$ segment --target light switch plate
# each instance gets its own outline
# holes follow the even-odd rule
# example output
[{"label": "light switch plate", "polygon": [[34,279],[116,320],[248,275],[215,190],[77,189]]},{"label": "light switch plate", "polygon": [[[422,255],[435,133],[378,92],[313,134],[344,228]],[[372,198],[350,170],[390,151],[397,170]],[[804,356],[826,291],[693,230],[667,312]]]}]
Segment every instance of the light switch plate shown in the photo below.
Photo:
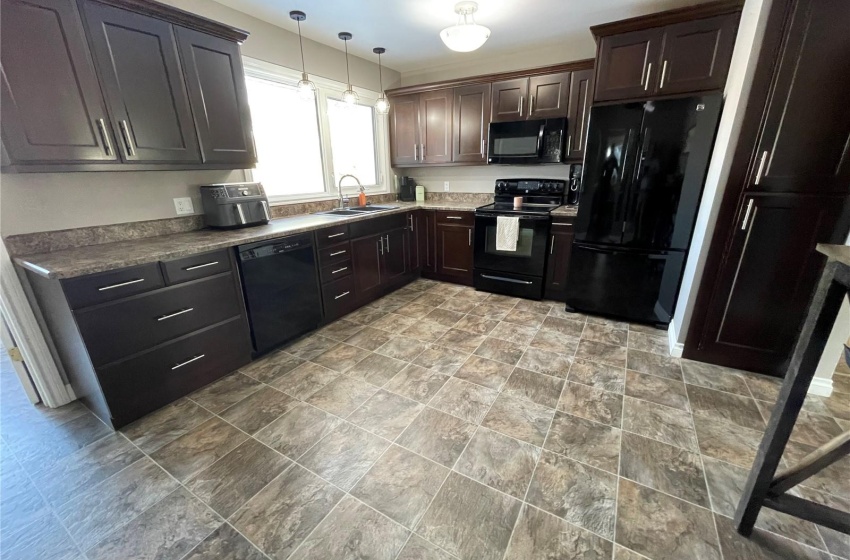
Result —
[{"label": "light switch plate", "polygon": [[191,197],[182,197],[178,198],[173,199],[176,212],[179,215],[183,215],[194,214],[194,208],[193,203]]},{"label": "light switch plate", "polygon": [[450,185],[449,181],[444,181],[444,190],[445,192],[449,192],[450,190]]}]

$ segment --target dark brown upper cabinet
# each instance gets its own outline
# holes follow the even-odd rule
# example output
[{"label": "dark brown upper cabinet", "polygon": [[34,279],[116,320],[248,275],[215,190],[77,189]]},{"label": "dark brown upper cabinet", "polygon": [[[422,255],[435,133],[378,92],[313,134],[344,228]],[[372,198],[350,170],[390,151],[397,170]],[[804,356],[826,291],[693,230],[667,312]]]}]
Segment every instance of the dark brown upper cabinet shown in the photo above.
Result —
[{"label": "dark brown upper cabinet", "polygon": [[528,78],[499,81],[492,84],[492,95],[491,122],[499,122],[521,120],[527,117],[527,109],[526,105],[528,97]]},{"label": "dark brown upper cabinet", "polygon": [[238,45],[230,41],[181,27],[176,27],[179,50],[203,161],[209,163],[253,164],[256,160],[255,150],[243,67]]},{"label": "dark brown upper cabinet", "polygon": [[89,28],[92,48],[101,78],[115,133],[121,147],[123,159],[134,162],[159,162],[200,163],[201,159],[197,134],[195,130],[186,87],[183,79],[174,28],[171,24],[158,19],[88,0],[84,5]]},{"label": "dark brown upper cabinet", "polygon": [[598,41],[594,101],[626,100],[722,89],[725,83],[734,45],[742,3],[736,0],[721,0],[716,2],[649,15],[592,27]]},{"label": "dark brown upper cabinet", "polygon": [[390,123],[391,133],[391,157],[393,165],[414,165],[419,163],[419,94],[393,97],[391,101]]},{"label": "dark brown upper cabinet", "polygon": [[419,128],[420,138],[419,161],[426,164],[435,163],[446,163],[452,161],[452,113],[453,93],[451,89],[444,89],[421,94],[419,103],[420,111]]},{"label": "dark brown upper cabinet", "polygon": [[2,60],[2,129],[3,143],[11,163],[33,164],[47,162],[77,163],[118,161],[100,88],[90,57],[82,25],[72,0],[4,0],[2,4],[2,29],[0,33]]},{"label": "dark brown upper cabinet", "polygon": [[454,89],[453,147],[452,162],[468,162],[485,163],[487,156],[486,144],[489,130],[491,88],[490,84],[479,84]]},{"label": "dark brown upper cabinet", "polygon": [[556,74],[536,76],[529,78],[528,119],[558,118],[567,116],[568,109],[570,82],[570,72]]},{"label": "dark brown upper cabinet", "polygon": [[587,139],[587,134],[589,123],[589,116],[592,100],[594,69],[572,71],[570,77],[568,119],[568,134],[566,152],[567,160],[583,160],[584,149]]}]

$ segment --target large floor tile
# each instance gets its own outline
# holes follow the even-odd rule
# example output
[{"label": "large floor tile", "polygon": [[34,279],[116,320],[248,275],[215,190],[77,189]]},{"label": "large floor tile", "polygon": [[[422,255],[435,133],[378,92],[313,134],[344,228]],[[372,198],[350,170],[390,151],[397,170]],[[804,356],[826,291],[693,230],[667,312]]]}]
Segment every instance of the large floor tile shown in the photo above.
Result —
[{"label": "large floor tile", "polygon": [[48,515],[25,530],[9,533],[4,533],[3,538],[0,542],[0,558],[18,560],[82,560],[83,556],[59,521],[53,515]]},{"label": "large floor tile", "polygon": [[674,408],[689,411],[690,407],[684,382],[632,371],[626,371],[625,395]]},{"label": "large floor tile", "polygon": [[269,386],[265,386],[221,413],[221,417],[241,430],[249,434],[253,434],[290,410],[298,404],[297,400],[282,392]]},{"label": "large floor tile", "polygon": [[369,355],[369,351],[350,344],[340,343],[327,351],[312,359],[311,361],[332,370],[343,374],[357,363]]},{"label": "large floor tile", "polygon": [[579,343],[579,338],[567,336],[556,331],[540,329],[535,335],[529,344],[530,347],[561,354],[571,357],[575,354]]},{"label": "large floor tile", "polygon": [[617,486],[617,477],[612,474],[580,463],[548,451],[543,451],[528,490],[527,501],[535,506],[545,510],[574,524],[609,539],[613,539],[614,533]]},{"label": "large floor tile", "polygon": [[445,327],[450,328],[454,326],[458,321],[464,317],[464,312],[452,308],[461,307],[471,309],[475,305],[462,303],[455,305],[449,303],[450,300],[439,306],[441,307],[432,311],[423,319],[437,323]]},{"label": "large floor tile", "polygon": [[529,400],[541,405],[551,408],[556,408],[564,383],[563,379],[542,374],[518,367],[512,373],[510,377],[502,389],[502,393]]},{"label": "large floor tile", "polygon": [[453,377],[448,380],[430,402],[429,406],[458,417],[472,423],[477,424],[481,422],[498,394],[494,390]]},{"label": "large floor tile", "polygon": [[564,355],[536,348],[528,347],[516,366],[525,369],[560,378],[566,378],[569,373],[572,362],[572,358]]},{"label": "large floor tile", "polygon": [[260,441],[292,459],[297,459],[342,421],[326,412],[305,404],[299,404],[283,416],[258,432],[255,437]]},{"label": "large floor tile", "polygon": [[184,482],[193,475],[207,467],[231,451],[248,438],[247,435],[218,418],[212,418],[179,438],[157,450],[151,457],[177,479]]},{"label": "large floor tile", "polygon": [[525,504],[519,516],[505,560],[533,560],[564,559],[607,560],[611,558],[613,544],[609,541],[568,523],[563,520],[537,508]]},{"label": "large floor tile", "polygon": [[229,519],[236,529],[270,557],[276,560],[284,560],[290,557],[293,552],[345,495],[342,491],[296,464],[272,481]]},{"label": "large floor tile", "polygon": [[638,332],[629,332],[628,339],[628,348],[631,350],[636,350],[648,352],[664,356],[669,356],[670,352],[669,342],[666,334],[656,335]]},{"label": "large floor tile", "polygon": [[384,389],[422,403],[428,403],[438,392],[448,380],[448,376],[431,369],[412,364],[408,364],[403,370],[396,375],[385,385]]},{"label": "large floor tile", "polygon": [[558,410],[577,416],[619,428],[621,426],[623,402],[622,395],[578,383],[567,382],[558,404]]},{"label": "large floor tile", "polygon": [[691,416],[688,412],[625,396],[623,422],[623,430],[634,433],[695,452],[699,450],[696,434],[692,426]]},{"label": "large floor tile", "polygon": [[338,377],[339,374],[318,364],[311,362],[306,362],[280,377],[271,383],[272,386],[299,400],[305,400],[320,389]]},{"label": "large floor tile", "polygon": [[335,340],[323,336],[319,334],[313,334],[299,340],[285,348],[286,352],[296,357],[306,360],[310,360],[325,352],[337,344]]},{"label": "large floor tile", "polygon": [[626,359],[627,351],[625,347],[582,338],[579,344],[574,357],[621,368],[626,367]]},{"label": "large floor tile", "polygon": [[146,453],[152,453],[164,445],[176,439],[202,423],[213,416],[210,412],[202,408],[190,400],[185,398],[176,401],[160,409],[125,427],[121,430],[128,439]]},{"label": "large floor tile", "polygon": [[477,356],[472,354],[467,360],[457,371],[454,375],[455,378],[461,379],[496,390],[499,390],[508,378],[514,367],[508,364]]},{"label": "large floor tile", "polygon": [[695,415],[693,419],[701,453],[705,456],[725,461],[749,469],[754,460],[763,436],[762,432],[745,428],[723,420],[717,420],[707,416]]},{"label": "large floor tile", "polygon": [[628,352],[626,368],[642,373],[650,374],[677,380],[682,380],[682,369],[678,358],[667,357],[647,352],[636,350],[631,350]]},{"label": "large floor tile", "polygon": [[611,392],[622,394],[624,390],[625,378],[625,371],[622,367],[618,367],[590,361],[582,359],[575,359],[569,374],[569,381],[579,383]]},{"label": "large floor tile", "polygon": [[600,469],[616,474],[618,469],[621,431],[613,427],[561,412],[556,412],[544,446],[547,450],[555,452]]},{"label": "large floor tile", "polygon": [[405,336],[397,336],[386,343],[376,350],[377,353],[401,360],[410,362],[429,347],[428,343]]},{"label": "large floor tile", "polygon": [[755,529],[752,535],[746,538],[738,534],[733,525],[732,520],[720,515],[715,515],[717,529],[724,560],[830,560],[830,556],[826,553],[760,529]]},{"label": "large floor tile", "polygon": [[617,328],[606,325],[588,322],[583,329],[581,339],[623,347],[627,346],[628,329],[622,328]]},{"label": "large floor tile", "polygon": [[110,434],[113,431],[89,411],[61,424],[49,424],[29,426],[21,426],[17,429],[10,431],[8,426],[4,427],[3,439],[20,464],[31,473],[43,472],[69,456]]},{"label": "large floor tile", "polygon": [[753,397],[758,400],[773,402],[777,399],[782,385],[782,379],[750,373],[744,373],[746,383]]},{"label": "large floor tile", "polygon": [[522,299],[514,306],[514,310],[531,312],[546,316],[551,310],[554,304],[552,301],[538,301]]},{"label": "large floor tile", "polygon": [[[345,340],[347,344],[371,351],[374,351],[394,338],[398,332],[397,326],[393,326],[390,330],[383,330],[378,328],[376,322],[373,325],[364,329]],[[392,317],[399,317],[394,315]]]},{"label": "large floor tile", "polygon": [[190,399],[206,409],[216,414],[221,412],[245,398],[262,387],[261,383],[252,378],[237,372],[227,376],[189,395]]},{"label": "large floor tile", "polygon": [[521,502],[453,472],[444,484],[416,529],[418,534],[463,560],[500,560],[506,549],[520,508]]},{"label": "large floor tile", "polygon": [[746,383],[744,375],[735,370],[721,366],[688,360],[680,360],[685,382],[690,384],[749,397],[751,395]]},{"label": "large floor tile", "polygon": [[300,365],[305,361],[283,351],[279,351],[247,365],[240,369],[242,373],[259,381],[265,383],[269,383]]},{"label": "large floor tile", "polygon": [[475,351],[475,355],[515,366],[522,356],[524,350],[523,346],[495,338],[491,337],[487,337]]},{"label": "large floor tile", "polygon": [[[50,515],[49,505],[44,500],[41,493],[31,481],[25,470],[13,459],[7,450],[2,448],[0,458],[0,531],[4,536],[15,533],[34,523],[39,522]],[[56,482],[61,485],[61,480]]]},{"label": "large floor tile", "polygon": [[456,557],[450,555],[435,545],[423,539],[416,534],[412,534],[407,543],[399,555],[396,560],[452,560]]},{"label": "large floor tile", "polygon": [[585,325],[584,321],[573,320],[563,317],[553,316],[551,311],[541,325],[541,330],[548,330],[557,332],[561,334],[575,338],[579,338],[581,335]]},{"label": "large floor tile", "polygon": [[360,380],[344,376],[340,376],[320,389],[308,398],[305,402],[341,417],[346,417],[355,410],[377,391],[377,387]]},{"label": "large floor tile", "polygon": [[453,327],[454,329],[458,329],[478,335],[488,335],[499,323],[499,321],[471,315],[467,315],[456,323]]},{"label": "large floor tile", "polygon": [[395,439],[416,417],[425,405],[382,389],[377,392],[346,418],[351,422],[370,432],[390,440]]},{"label": "large floor tile", "polygon": [[530,343],[537,331],[537,328],[502,322],[489,333],[490,337],[506,341],[524,347]]},{"label": "large floor tile", "polygon": [[405,367],[407,363],[403,361],[376,353],[370,353],[368,356],[356,364],[350,369],[346,373],[349,377],[362,380],[379,387],[384,385]]},{"label": "large floor tile", "polygon": [[508,313],[503,320],[510,323],[537,329],[541,326],[546,317],[544,314],[536,313],[519,309],[515,308]]},{"label": "large floor tile", "polygon": [[364,326],[344,318],[338,320],[319,330],[319,334],[338,341],[343,341],[364,329]]},{"label": "large floor tile", "polygon": [[352,495],[408,528],[414,528],[423,515],[442,484],[448,475],[449,470],[425,458],[393,444],[381,457],[351,491]]},{"label": "large floor tile", "polygon": [[396,441],[396,443],[447,467],[452,467],[466,446],[475,431],[474,425],[451,415],[426,407]]},{"label": "large floor tile", "polygon": [[760,430],[765,429],[766,425],[762,418],[755,401],[751,398],[736,395],[692,385],[686,385],[692,410],[695,415],[704,415],[719,420],[725,420],[746,428]]},{"label": "large floor tile", "polygon": [[447,376],[453,375],[461,365],[465,362],[470,353],[434,344],[432,344],[414,359],[413,364],[432,370]]},{"label": "large floor tile", "polygon": [[301,465],[348,492],[381,455],[389,444],[384,440],[357,427],[350,424],[341,424],[329,433],[298,460]]},{"label": "large floor tile", "polygon": [[218,559],[237,560],[265,560],[265,555],[251,543],[228,524],[223,524],[209,535],[188,554],[182,560],[214,560]]},{"label": "large floor tile", "polygon": [[540,454],[540,448],[481,427],[472,438],[453,469],[493,488],[523,500],[534,469]]},{"label": "large floor tile", "polygon": [[481,425],[490,429],[537,446],[542,446],[554,414],[554,410],[524,399],[517,398],[504,393],[497,397]]},{"label": "large floor tile", "polygon": [[452,328],[445,333],[436,343],[439,345],[451,348],[462,352],[471,353],[475,351],[485,338],[484,336],[472,333],[458,329]]}]

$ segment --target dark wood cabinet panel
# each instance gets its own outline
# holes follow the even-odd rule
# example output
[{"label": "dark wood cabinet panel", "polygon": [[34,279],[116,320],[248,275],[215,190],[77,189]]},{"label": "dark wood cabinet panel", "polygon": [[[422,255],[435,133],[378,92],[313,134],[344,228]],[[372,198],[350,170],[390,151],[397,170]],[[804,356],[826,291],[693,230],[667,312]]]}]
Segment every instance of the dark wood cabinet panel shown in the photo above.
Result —
[{"label": "dark wood cabinet panel", "polygon": [[545,298],[560,301],[566,301],[566,284],[574,234],[573,225],[561,222],[552,224],[549,245],[549,254],[547,258],[545,292]]},{"label": "dark wood cabinet panel", "polygon": [[408,246],[406,242],[406,228],[401,228],[390,231],[383,235],[382,275],[381,280],[383,284],[388,284],[393,282],[404,276],[408,271],[409,258],[408,251]]},{"label": "dark wood cabinet panel", "polygon": [[453,150],[452,162],[468,162],[485,163],[487,158],[486,144],[489,130],[491,97],[490,93],[491,89],[490,83],[454,88]]},{"label": "dark wood cabinet panel", "polygon": [[817,243],[834,241],[835,226],[846,202],[842,197],[811,197],[792,195],[758,195],[744,198],[739,210],[738,223],[718,274],[711,283],[711,302],[699,342],[686,348],[686,356],[739,368],[779,375],[784,375],[784,367],[825,259],[814,250]]},{"label": "dark wood cabinet panel", "polygon": [[664,39],[657,93],[666,94],[722,89],[725,83],[734,45],[738,22],[738,14],[726,14],[717,17],[700,19],[667,26],[664,30]]},{"label": "dark wood cabinet panel", "polygon": [[70,279],[62,280],[61,284],[71,309],[75,309],[100,304],[164,287],[164,280],[158,263],[149,263],[101,273],[92,274]]},{"label": "dark wood cabinet panel", "polygon": [[141,162],[200,163],[201,158],[187,93],[181,70],[173,25],[164,21],[89,0],[83,4],[90,35],[90,41],[116,136],[122,148],[122,156],[125,161]]},{"label": "dark wood cabinet panel", "polygon": [[663,39],[663,28],[653,28],[603,37],[598,47],[597,66],[594,100],[599,101],[615,100],[646,96],[654,92],[660,70],[657,63]]},{"label": "dark wood cabinet panel", "polygon": [[467,284],[472,284],[473,268],[473,249],[472,245],[473,231],[473,226],[457,224],[441,223],[437,222],[436,227],[437,261],[436,273],[441,277],[454,279],[459,282]]},{"label": "dark wood cabinet panel", "polygon": [[324,320],[327,322],[332,321],[352,311],[358,306],[358,302],[355,291],[355,280],[353,275],[322,285],[322,295],[324,306]]},{"label": "dark wood cabinet panel", "polygon": [[420,149],[419,158],[421,163],[446,163],[452,160],[452,107],[453,97],[452,90],[446,89],[420,94],[419,102],[420,110]]},{"label": "dark wood cabinet panel", "polygon": [[566,158],[572,160],[582,160],[587,139],[590,111],[592,103],[594,69],[571,71],[570,79],[568,121],[568,136],[566,152]]},{"label": "dark wood cabinet panel", "polygon": [[382,269],[381,265],[382,255],[382,241],[383,235],[374,235],[352,240],[351,246],[354,286],[357,301],[364,301],[374,299],[379,292],[382,284]]},{"label": "dark wood cabinet panel", "polygon": [[390,123],[391,127],[391,153],[392,165],[409,165],[418,163],[419,137],[419,94],[393,97],[391,103]]},{"label": "dark wood cabinet panel", "polygon": [[567,116],[568,112],[570,81],[570,72],[556,74],[536,76],[529,78],[529,90],[528,119],[560,118]]},{"label": "dark wood cabinet panel", "polygon": [[850,21],[850,2],[838,0],[801,0],[797,5],[779,61],[775,77],[776,94],[771,97],[767,107],[763,131],[751,165],[755,184],[751,188],[760,192],[850,193],[850,91],[846,79],[850,70],[847,64],[849,53],[846,24]]},{"label": "dark wood cabinet panel", "polygon": [[239,45],[230,41],[181,27],[176,27],[176,34],[202,157],[204,163],[231,163],[252,166],[256,161],[250,112]]},{"label": "dark wood cabinet panel", "polygon": [[436,219],[436,212],[432,210],[424,210],[425,237],[424,244],[425,248],[422,269],[424,273],[435,274],[437,270]]},{"label": "dark wood cabinet panel", "polygon": [[104,103],[79,16],[72,0],[3,0],[0,36],[2,59],[2,128],[3,144],[11,160],[3,164],[106,162],[118,162]]},{"label": "dark wood cabinet panel", "polygon": [[528,87],[528,78],[515,79],[495,82],[492,85],[491,122],[497,122],[521,120],[527,115]]},{"label": "dark wood cabinet panel", "polygon": [[422,268],[427,248],[425,242],[426,229],[425,220],[425,212],[421,210],[416,210],[407,214],[408,224],[406,231],[406,237],[408,264],[408,271],[413,272],[417,272]]}]

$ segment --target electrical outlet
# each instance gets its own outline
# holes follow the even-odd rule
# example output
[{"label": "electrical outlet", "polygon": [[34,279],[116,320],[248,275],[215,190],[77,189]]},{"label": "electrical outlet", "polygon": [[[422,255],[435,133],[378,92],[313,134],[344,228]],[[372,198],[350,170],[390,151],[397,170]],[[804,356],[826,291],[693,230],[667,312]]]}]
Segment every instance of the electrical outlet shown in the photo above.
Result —
[{"label": "electrical outlet", "polygon": [[450,185],[449,181],[444,181],[444,190],[445,192],[449,192],[450,190]]},{"label": "electrical outlet", "polygon": [[194,214],[194,208],[193,203],[191,197],[183,197],[179,198],[174,198],[173,200],[175,208],[177,214],[180,215]]}]

